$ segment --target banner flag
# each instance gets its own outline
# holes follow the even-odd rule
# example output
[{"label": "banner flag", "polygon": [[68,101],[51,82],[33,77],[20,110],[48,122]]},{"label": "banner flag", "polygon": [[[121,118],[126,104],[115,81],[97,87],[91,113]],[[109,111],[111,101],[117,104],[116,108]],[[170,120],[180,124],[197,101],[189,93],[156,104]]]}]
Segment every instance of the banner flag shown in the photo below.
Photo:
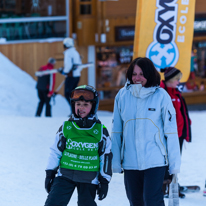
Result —
[{"label": "banner flag", "polygon": [[180,82],[187,82],[190,72],[190,66],[194,26],[195,4],[195,0],[138,0],[137,5],[135,28],[134,51],[133,58],[140,57],[147,57],[152,60],[154,64],[158,71],[162,68],[173,66],[179,69],[184,74]]}]

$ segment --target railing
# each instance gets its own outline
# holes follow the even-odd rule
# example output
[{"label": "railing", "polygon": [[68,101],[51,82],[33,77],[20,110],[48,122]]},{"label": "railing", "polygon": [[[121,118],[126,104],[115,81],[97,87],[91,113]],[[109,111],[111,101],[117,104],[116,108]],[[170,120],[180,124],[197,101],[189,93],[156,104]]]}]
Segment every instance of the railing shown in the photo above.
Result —
[{"label": "railing", "polygon": [[6,40],[5,43],[7,43],[7,41],[18,41],[23,40],[27,41],[36,40],[54,37],[55,38],[63,38],[69,36],[69,1],[65,0],[65,11],[66,15],[64,16],[42,16],[44,17],[38,16],[25,17],[11,16],[13,17],[8,16],[0,18],[0,38],[2,38],[0,42],[4,44],[4,40]]}]

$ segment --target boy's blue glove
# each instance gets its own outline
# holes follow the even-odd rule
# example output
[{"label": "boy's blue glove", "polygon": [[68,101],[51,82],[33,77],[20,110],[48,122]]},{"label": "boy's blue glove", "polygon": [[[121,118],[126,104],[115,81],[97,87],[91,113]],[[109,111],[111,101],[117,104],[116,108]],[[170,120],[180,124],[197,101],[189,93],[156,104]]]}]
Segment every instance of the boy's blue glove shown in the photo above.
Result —
[{"label": "boy's blue glove", "polygon": [[98,197],[99,200],[103,200],[107,195],[108,189],[108,183],[99,183],[97,191]]},{"label": "boy's blue glove", "polygon": [[48,194],[50,192],[52,183],[53,183],[53,181],[57,172],[56,170],[46,170],[45,186],[45,188]]}]

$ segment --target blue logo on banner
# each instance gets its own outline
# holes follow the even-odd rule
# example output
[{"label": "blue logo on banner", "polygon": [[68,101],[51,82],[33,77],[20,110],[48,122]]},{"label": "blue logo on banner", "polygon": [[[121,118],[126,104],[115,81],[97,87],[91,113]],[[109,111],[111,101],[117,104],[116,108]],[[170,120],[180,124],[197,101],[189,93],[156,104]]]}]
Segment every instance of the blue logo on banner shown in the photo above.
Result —
[{"label": "blue logo on banner", "polygon": [[157,69],[157,70],[163,68],[171,66],[175,66],[177,64],[179,57],[179,53],[178,48],[175,42],[176,34],[176,27],[177,17],[178,7],[177,0],[157,0],[156,3],[157,8],[155,14],[155,20],[156,24],[153,35],[153,41],[149,46],[146,51],[146,55],[154,64]]},{"label": "blue logo on banner", "polygon": [[159,69],[162,68],[168,67],[174,64],[174,63],[176,59],[176,51],[175,47],[172,43],[166,44],[161,44],[157,42],[155,43],[154,41],[154,43],[151,47],[148,54],[149,59],[154,63],[155,67]]}]

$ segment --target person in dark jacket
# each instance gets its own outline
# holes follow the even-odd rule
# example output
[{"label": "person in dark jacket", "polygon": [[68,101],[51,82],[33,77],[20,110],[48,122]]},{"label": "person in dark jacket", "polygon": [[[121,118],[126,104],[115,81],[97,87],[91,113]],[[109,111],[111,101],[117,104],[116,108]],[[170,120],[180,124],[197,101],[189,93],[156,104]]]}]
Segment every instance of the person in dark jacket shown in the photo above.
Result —
[{"label": "person in dark jacket", "polygon": [[[47,74],[49,75],[45,75],[38,77],[37,84],[36,88],[37,88],[38,93],[39,101],[36,113],[36,116],[41,116],[41,114],[44,104],[46,105],[46,109],[45,116],[50,117],[51,117],[51,110],[50,99],[54,92],[55,80],[55,74]],[[54,64],[55,66],[56,60],[53,58],[49,58],[48,63],[45,65],[40,67],[39,71],[51,70],[54,69]]]},{"label": "person in dark jacket", "polygon": [[[166,90],[170,96],[172,100],[172,102],[176,112],[176,117],[178,133],[180,149],[180,153],[182,153],[182,148],[184,140],[188,141],[186,142],[191,142],[191,121],[189,117],[188,112],[187,106],[183,97],[177,87],[180,82],[182,75],[181,71],[174,67],[168,67],[160,70],[162,71],[160,72],[164,72],[164,76],[165,80],[161,82],[160,86]],[[169,183],[171,181],[172,177],[166,172],[165,177],[165,183]],[[180,197],[184,199],[185,195],[181,193],[179,193]]]}]

